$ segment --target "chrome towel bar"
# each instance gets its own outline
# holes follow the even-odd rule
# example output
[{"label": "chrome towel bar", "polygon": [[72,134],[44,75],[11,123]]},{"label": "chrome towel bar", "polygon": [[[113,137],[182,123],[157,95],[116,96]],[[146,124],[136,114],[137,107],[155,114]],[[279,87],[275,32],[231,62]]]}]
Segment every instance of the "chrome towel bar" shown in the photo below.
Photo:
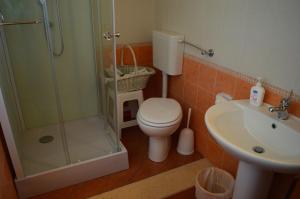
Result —
[{"label": "chrome towel bar", "polygon": [[206,50],[202,48],[195,44],[191,43],[187,41],[180,41],[183,42],[185,44],[195,48],[199,50],[200,50],[202,56],[203,55],[208,55],[209,57],[213,57],[215,53],[213,49],[210,49]]},{"label": "chrome towel bar", "polygon": [[41,19],[37,19],[35,20],[25,21],[21,21],[5,22],[0,22],[0,26],[4,26],[15,25],[22,25],[33,24],[37,24],[42,23],[42,20]]}]

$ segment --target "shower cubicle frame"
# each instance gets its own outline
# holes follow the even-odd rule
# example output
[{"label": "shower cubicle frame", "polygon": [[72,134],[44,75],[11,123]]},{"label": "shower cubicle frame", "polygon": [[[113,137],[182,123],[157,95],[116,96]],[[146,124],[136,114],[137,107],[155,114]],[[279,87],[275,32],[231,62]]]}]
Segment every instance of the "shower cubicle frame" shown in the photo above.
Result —
[{"label": "shower cubicle frame", "polygon": [[[67,165],[62,167],[46,171],[25,177],[22,167],[16,144],[14,139],[13,132],[9,119],[2,92],[0,87],[0,120],[4,135],[8,148],[9,154],[11,158],[16,176],[15,182],[20,198],[25,198],[44,193],[88,180],[106,175],[129,168],[128,155],[126,148],[122,144],[119,139],[120,132],[116,132],[117,138],[117,144],[119,144],[119,148],[118,152],[72,164]],[[10,64],[9,57],[6,45],[4,32],[1,27],[1,43],[0,56],[3,56],[2,59],[7,61],[8,69]],[[51,36],[49,30],[49,20],[44,20],[45,24],[44,25],[48,43],[49,53],[53,53],[51,45]],[[114,0],[111,0],[112,6],[112,30],[115,34],[115,4]],[[112,37],[113,51],[113,63],[115,69],[116,67],[116,39]],[[115,77],[115,96],[117,96],[117,81]],[[119,131],[118,124],[115,119],[115,131]],[[115,116],[118,109],[117,103],[115,102]],[[41,3],[45,2],[47,0],[41,0]],[[47,13],[44,13],[44,18],[46,17]],[[116,69],[115,74],[116,76]]]}]

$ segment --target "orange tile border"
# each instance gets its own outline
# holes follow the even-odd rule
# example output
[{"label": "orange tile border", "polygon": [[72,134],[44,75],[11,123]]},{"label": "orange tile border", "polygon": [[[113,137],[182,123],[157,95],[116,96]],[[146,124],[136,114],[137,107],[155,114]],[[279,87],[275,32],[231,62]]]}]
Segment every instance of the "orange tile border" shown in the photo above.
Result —
[{"label": "orange tile border", "polygon": [[198,62],[195,61],[191,59],[184,59],[183,62],[183,73],[184,81],[186,81],[192,84],[197,84],[198,77],[199,75],[199,71]]},{"label": "orange tile border", "polygon": [[183,76],[179,76],[175,77],[171,76],[169,79],[169,87],[168,92],[176,96],[176,98],[177,98],[183,99],[183,94],[184,88],[183,84],[184,80],[183,81]]},{"label": "orange tile border", "polygon": [[293,101],[289,109],[289,112],[298,117],[300,117],[300,102],[294,101]]},{"label": "orange tile border", "polygon": [[214,96],[219,93],[222,92],[224,92],[232,96],[234,96],[235,91],[237,83],[237,77],[229,73],[225,73],[221,71],[217,71],[217,74],[216,81],[213,93],[214,93]]},{"label": "orange tile border", "polygon": [[221,168],[224,164],[223,159],[224,155],[224,151],[219,144],[217,144],[215,140],[209,135],[208,135],[206,140],[207,144],[206,143],[207,150],[206,148],[207,157],[214,166]]},{"label": "orange tile border", "polygon": [[205,114],[205,113],[208,109],[210,107],[214,104],[214,99],[215,99],[214,95],[199,86],[198,85],[197,96],[197,108],[200,112],[201,114]]},{"label": "orange tile border", "polygon": [[250,83],[242,79],[237,79],[237,83],[235,92],[234,97],[234,99],[249,99],[250,97],[250,90],[253,85],[253,84]]},{"label": "orange tile border", "polygon": [[183,99],[185,103],[189,106],[193,108],[196,108],[197,106],[197,87],[196,85],[191,83],[187,81],[184,81],[183,92]]},{"label": "orange tile border", "polygon": [[[237,72],[228,68],[209,62],[206,60],[193,56],[194,55],[185,54],[185,58],[190,59],[215,69],[222,72],[227,73],[238,78],[239,79],[245,80],[247,82],[254,85],[256,83],[256,79],[252,77],[242,73]],[[264,87],[270,91],[271,92],[277,94],[281,96],[288,96],[290,91],[288,91],[273,85],[268,83],[264,83]],[[300,103],[300,95],[294,95],[293,100],[298,102],[299,101]]]},{"label": "orange tile border", "polygon": [[223,156],[222,169],[223,169],[229,172],[234,176],[236,176],[239,160],[235,158],[231,155],[225,151],[224,150]]},{"label": "orange tile border", "polygon": [[210,93],[213,94],[213,91],[216,84],[217,72],[218,71],[214,68],[202,63],[198,63],[199,69],[198,81],[197,82],[198,86]]}]

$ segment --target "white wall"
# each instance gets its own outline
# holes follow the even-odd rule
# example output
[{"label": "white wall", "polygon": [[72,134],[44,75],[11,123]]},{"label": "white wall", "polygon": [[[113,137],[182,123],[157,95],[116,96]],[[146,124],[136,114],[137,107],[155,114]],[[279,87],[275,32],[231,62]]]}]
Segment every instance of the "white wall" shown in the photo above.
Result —
[{"label": "white wall", "polygon": [[116,12],[116,30],[121,33],[121,36],[117,43],[131,43],[144,42],[148,42],[152,40],[151,38],[152,30],[155,29],[155,10],[154,12],[155,6],[155,0],[115,0]]},{"label": "white wall", "polygon": [[[210,61],[215,63],[249,75],[254,77],[261,76],[274,85],[278,86],[285,89],[293,89],[300,95],[300,8],[300,0],[228,0],[224,1],[218,0],[157,0],[156,3],[157,20],[158,28],[181,33],[185,35],[186,39],[205,48],[211,48],[215,49],[216,55]],[[188,48],[187,52],[196,56],[200,56],[196,50]]]}]

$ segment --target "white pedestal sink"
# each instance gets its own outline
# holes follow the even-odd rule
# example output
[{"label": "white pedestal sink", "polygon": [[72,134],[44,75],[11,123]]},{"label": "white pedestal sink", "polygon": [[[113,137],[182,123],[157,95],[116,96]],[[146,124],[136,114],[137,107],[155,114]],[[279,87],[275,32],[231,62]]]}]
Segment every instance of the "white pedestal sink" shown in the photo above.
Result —
[{"label": "white pedestal sink", "polygon": [[238,100],[215,105],[208,110],[205,115],[205,121],[209,131],[213,138],[228,152],[240,160],[233,199],[262,199],[267,197],[268,191],[272,180],[273,172],[288,173],[295,173],[300,172],[300,119],[292,116],[287,120],[283,121],[276,119],[276,113],[270,113],[268,110],[269,105],[265,104],[261,107],[255,107],[249,104],[249,100]]}]

